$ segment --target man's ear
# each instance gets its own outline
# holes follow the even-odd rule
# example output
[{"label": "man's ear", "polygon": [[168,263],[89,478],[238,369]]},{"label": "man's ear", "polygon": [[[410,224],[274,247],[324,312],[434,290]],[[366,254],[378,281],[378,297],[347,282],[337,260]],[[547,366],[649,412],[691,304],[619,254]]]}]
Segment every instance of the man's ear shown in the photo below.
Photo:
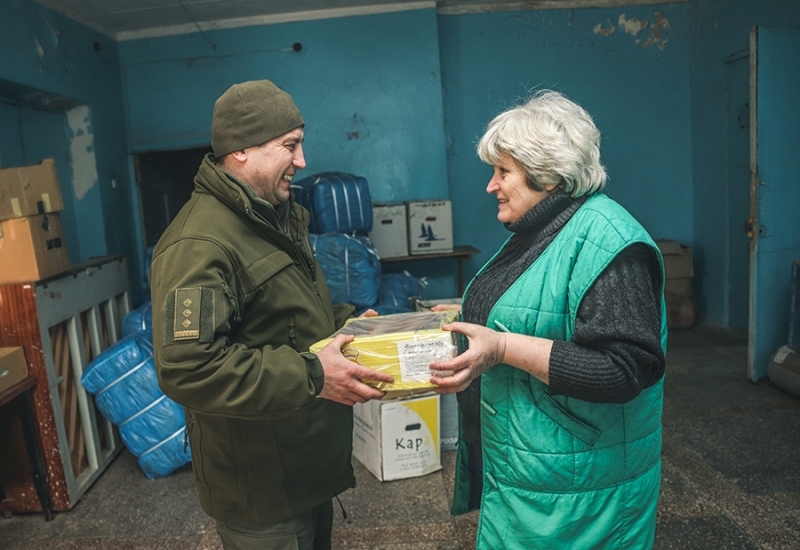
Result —
[{"label": "man's ear", "polygon": [[245,162],[247,159],[247,153],[246,149],[243,149],[238,151],[234,151],[228,154],[230,155],[239,162]]}]

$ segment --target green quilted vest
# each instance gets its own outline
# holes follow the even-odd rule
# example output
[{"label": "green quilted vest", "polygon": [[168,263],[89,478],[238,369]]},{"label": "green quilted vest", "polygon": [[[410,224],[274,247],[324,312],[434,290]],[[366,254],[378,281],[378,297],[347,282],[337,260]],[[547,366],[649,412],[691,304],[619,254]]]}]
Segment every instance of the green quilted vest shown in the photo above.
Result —
[{"label": "green quilted vest", "polygon": [[[521,370],[501,364],[490,369],[482,376],[481,399],[484,482],[477,545],[478,549],[643,549],[653,547],[660,482],[661,425],[663,393],[663,379],[626,404],[598,404],[562,396],[550,396],[549,387]],[[602,194],[595,194],[578,210],[542,254],[496,303],[487,321],[490,328],[558,340],[571,340],[576,316],[583,297],[598,276],[623,249],[633,243],[643,242],[658,250],[651,238],[624,208]],[[465,513],[468,478],[465,470],[466,448],[460,448],[453,513]],[[662,298],[662,346],[666,353],[666,313]]]}]

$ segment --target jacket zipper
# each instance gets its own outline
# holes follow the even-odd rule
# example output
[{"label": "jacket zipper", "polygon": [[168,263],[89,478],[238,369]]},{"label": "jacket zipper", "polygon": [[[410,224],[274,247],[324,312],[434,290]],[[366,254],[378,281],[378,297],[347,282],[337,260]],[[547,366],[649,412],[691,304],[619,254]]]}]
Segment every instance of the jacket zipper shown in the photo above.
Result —
[{"label": "jacket zipper", "polygon": [[189,443],[190,434],[194,424],[194,420],[193,416],[190,416],[189,422],[188,422],[184,431],[184,442],[183,451],[185,454]]},{"label": "jacket zipper", "polygon": [[233,318],[236,323],[241,322],[241,317],[239,312],[238,303],[236,299],[228,285],[223,283],[223,292],[228,299],[229,302],[233,311]]},{"label": "jacket zipper", "polygon": [[300,351],[296,336],[296,325],[295,316],[289,316],[288,321],[288,333],[290,344],[296,351]]}]

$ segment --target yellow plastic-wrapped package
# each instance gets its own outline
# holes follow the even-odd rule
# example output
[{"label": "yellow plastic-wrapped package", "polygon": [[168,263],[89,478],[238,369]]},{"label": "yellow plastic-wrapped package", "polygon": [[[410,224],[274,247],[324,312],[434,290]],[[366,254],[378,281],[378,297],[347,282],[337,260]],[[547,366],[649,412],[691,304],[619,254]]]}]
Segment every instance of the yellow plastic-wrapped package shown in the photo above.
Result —
[{"label": "yellow plastic-wrapped package", "polygon": [[429,368],[429,364],[455,357],[459,353],[458,334],[443,330],[442,326],[460,318],[460,311],[449,310],[441,312],[413,312],[352,319],[333,335],[312,345],[309,350],[316,354],[338,334],[353,334],[355,339],[342,348],[343,355],[352,361],[369,368],[390,374],[396,379],[393,384],[367,380],[363,381],[383,391],[429,389],[436,386],[430,382],[430,377],[450,374],[442,371],[434,371]]}]

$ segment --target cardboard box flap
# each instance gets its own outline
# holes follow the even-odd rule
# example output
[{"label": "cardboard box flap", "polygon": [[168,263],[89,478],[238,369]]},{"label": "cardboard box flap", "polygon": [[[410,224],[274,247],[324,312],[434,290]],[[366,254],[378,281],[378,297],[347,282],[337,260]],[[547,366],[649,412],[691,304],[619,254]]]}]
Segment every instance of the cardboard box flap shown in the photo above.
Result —
[{"label": "cardboard box flap", "polygon": [[40,164],[20,167],[0,169],[0,220],[19,218],[60,211],[64,208],[63,201],[53,159],[45,159]]},{"label": "cardboard box flap", "polygon": [[671,240],[655,240],[656,243],[660,250],[662,255],[677,254],[682,254],[681,245],[679,241]]},{"label": "cardboard box flap", "polygon": [[691,247],[683,246],[677,241],[672,241],[660,240],[655,242],[661,251],[664,263],[665,274],[667,279],[693,277],[694,275],[692,250]]}]

